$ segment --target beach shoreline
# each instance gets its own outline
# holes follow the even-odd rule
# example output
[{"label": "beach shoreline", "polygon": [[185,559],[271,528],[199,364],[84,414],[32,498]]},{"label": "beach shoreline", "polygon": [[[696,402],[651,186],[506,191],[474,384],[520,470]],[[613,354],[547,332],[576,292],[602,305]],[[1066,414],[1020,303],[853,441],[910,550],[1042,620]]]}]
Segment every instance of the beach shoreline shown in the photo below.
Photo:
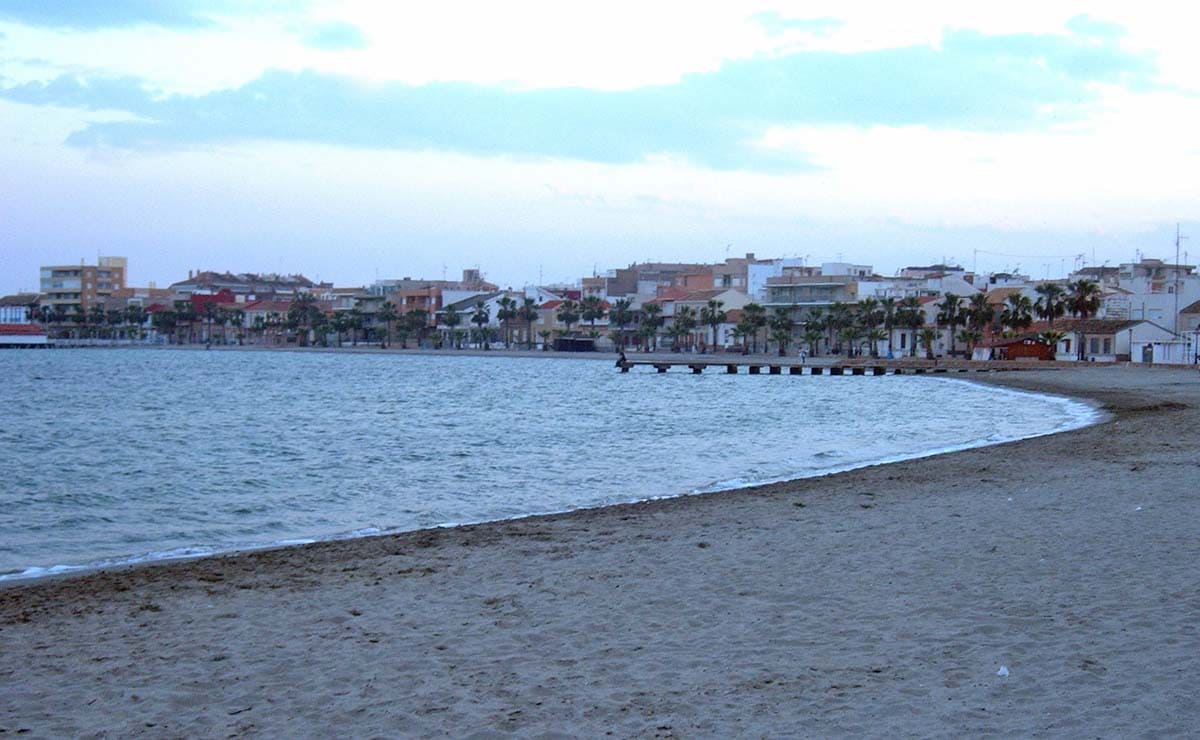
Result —
[{"label": "beach shoreline", "polygon": [[[210,545],[196,543],[173,551],[136,553],[107,557],[89,562],[65,563],[43,566],[29,566],[21,571],[0,572],[0,588],[10,584],[29,583],[40,579],[78,576],[100,571],[168,562],[182,562],[211,557],[220,557],[328,542],[401,534],[425,530],[452,529],[465,526],[483,525],[526,518],[567,514],[578,511],[680,497],[731,492],[828,476],[864,468],[931,457],[1069,431],[1104,421],[1109,415],[1088,399],[1074,399],[1059,395],[993,387],[993,393],[1010,393],[1011,398],[1018,399],[1024,394],[1047,397],[1075,407],[1065,411],[1069,417],[1057,427],[1009,439],[972,440],[964,443],[834,467],[805,474],[786,475],[775,478],[734,483],[725,482],[691,490],[599,504],[588,504],[561,509],[542,510],[492,519],[442,522],[420,527],[379,529],[372,528],[321,535],[299,534],[273,542],[247,542],[232,546]],[[951,382],[970,383],[968,378],[939,376]]]},{"label": "beach shoreline", "polygon": [[1104,422],[1073,431],[757,487],[509,520],[0,583],[0,683],[0,728],[51,734],[96,732],[211,735],[233,731],[305,735],[352,727],[356,733],[464,735],[476,730],[634,735],[958,733],[972,731],[1066,734],[1121,734],[1185,729],[1200,717],[1182,679],[1200,667],[1200,647],[1191,624],[1200,609],[1188,577],[1197,554],[1194,460],[1200,379],[1190,371],[1094,367],[981,376],[971,379],[1002,387],[1088,399],[1110,415]]}]

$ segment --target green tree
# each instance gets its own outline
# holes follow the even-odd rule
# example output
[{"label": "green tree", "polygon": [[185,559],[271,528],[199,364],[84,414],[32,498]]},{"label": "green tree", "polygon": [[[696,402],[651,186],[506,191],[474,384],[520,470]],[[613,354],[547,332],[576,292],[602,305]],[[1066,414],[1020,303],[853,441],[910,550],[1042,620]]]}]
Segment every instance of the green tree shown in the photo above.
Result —
[{"label": "green tree", "polygon": [[795,323],[791,316],[790,308],[776,307],[767,321],[771,331],[770,338],[777,343],[779,356],[785,356],[787,347],[791,340]]},{"label": "green tree", "polygon": [[381,304],[376,316],[377,321],[383,322],[385,328],[385,332],[383,344],[386,347],[390,346],[393,341],[393,328],[398,316],[395,304],[393,304],[390,300],[386,300]]},{"label": "green tree", "polygon": [[632,308],[632,300],[627,298],[616,299],[609,313],[610,320],[610,324],[614,324],[617,328],[617,338],[615,341],[619,349],[623,349],[625,344],[625,326],[631,324],[635,318],[635,314]]},{"label": "green tree", "polygon": [[980,292],[969,297],[966,309],[967,321],[967,326],[973,330],[981,333],[991,325],[995,317],[995,309],[989,301],[985,293]]},{"label": "green tree", "polygon": [[897,323],[897,312],[899,308],[897,300],[893,297],[886,297],[880,300],[880,310],[882,317],[882,324],[888,346],[888,352],[893,354],[893,349],[894,339],[893,335],[894,329]]},{"label": "green tree", "polygon": [[711,328],[712,336],[712,347],[714,352],[719,345],[718,331],[720,326],[727,320],[728,313],[723,310],[724,302],[714,299],[710,299],[705,306],[700,309],[700,322]]},{"label": "green tree", "polygon": [[517,318],[526,323],[526,331],[527,349],[532,350],[533,346],[533,323],[539,319],[538,307],[535,299],[526,296],[518,310],[518,314]]},{"label": "green tree", "polygon": [[983,334],[975,329],[967,328],[960,331],[958,335],[958,339],[967,345],[968,357],[972,356],[976,343],[982,339]]},{"label": "green tree", "polygon": [[470,319],[471,323],[475,323],[478,339],[484,350],[490,349],[485,328],[490,321],[490,308],[482,301],[477,301]]},{"label": "green tree", "polygon": [[288,323],[298,332],[298,345],[307,346],[310,341],[310,332],[314,333],[324,317],[313,294],[306,292],[298,295],[289,308],[287,317]]},{"label": "green tree", "polygon": [[561,302],[557,309],[556,313],[557,319],[565,325],[565,333],[571,334],[572,325],[580,320],[580,307],[578,303],[570,299],[566,299]]},{"label": "green tree", "polygon": [[942,301],[936,304],[938,311],[936,315],[936,322],[939,327],[945,327],[949,329],[950,346],[949,353],[952,357],[956,353],[955,340],[955,332],[958,327],[966,324],[967,316],[963,309],[963,299],[952,293],[946,293]]},{"label": "green tree", "polygon": [[[1081,279],[1068,285],[1067,307],[1072,316],[1084,319],[1094,316],[1100,309],[1102,297],[1102,290],[1096,282],[1085,279]],[[1085,343],[1087,339],[1087,334],[1080,323],[1077,330],[1077,355],[1079,360],[1084,360],[1086,356]]]},{"label": "green tree", "polygon": [[1063,316],[1067,308],[1067,298],[1066,291],[1062,285],[1055,283],[1043,283],[1035,287],[1038,297],[1033,307],[1039,317],[1047,320],[1049,329],[1053,329],[1054,320]]},{"label": "green tree", "polygon": [[925,325],[925,313],[919,299],[914,296],[910,296],[902,299],[898,304],[897,317],[898,324],[909,330],[910,341],[910,356],[916,357],[918,333]]},{"label": "green tree", "polygon": [[151,326],[161,335],[167,336],[169,341],[175,338],[175,334],[177,323],[177,313],[172,310],[161,310],[153,313],[151,319]]},{"label": "green tree", "polygon": [[426,310],[418,308],[413,308],[406,312],[403,319],[406,331],[406,335],[402,341],[402,348],[407,348],[407,334],[414,335],[419,345],[426,337],[429,326],[429,315]]},{"label": "green tree", "polygon": [[930,360],[934,360],[934,343],[936,342],[939,332],[934,328],[930,327],[926,327],[919,330],[919,337],[925,349],[926,359]]},{"label": "green tree", "polygon": [[579,304],[579,312],[581,320],[589,322],[593,336],[595,336],[595,322],[605,317],[606,311],[604,302],[599,296],[593,295],[589,295],[583,297]]},{"label": "green tree", "polygon": [[809,354],[814,357],[818,355],[819,343],[824,336],[824,331],[816,326],[805,327],[803,332],[802,339],[809,349]]},{"label": "green tree", "polygon": [[696,328],[698,321],[696,310],[686,305],[676,306],[675,314],[670,333],[674,336],[673,349],[677,351],[680,349],[680,340],[687,336]]},{"label": "green tree", "polygon": [[515,299],[507,295],[503,295],[497,301],[497,307],[496,319],[501,323],[502,335],[505,349],[510,348],[511,335],[512,331],[510,323],[518,317],[517,303]]},{"label": "green tree", "polygon": [[1096,282],[1085,279],[1081,279],[1068,285],[1068,308],[1072,316],[1086,319],[1095,315],[1099,310],[1102,300],[1102,290]]},{"label": "green tree", "polygon": [[747,331],[747,336],[750,337],[752,346],[751,351],[757,353],[757,342],[759,331],[766,326],[768,321],[765,308],[761,305],[755,302],[750,302],[745,305],[742,310],[742,323]]},{"label": "green tree", "polygon": [[663,309],[660,303],[648,302],[642,305],[639,333],[645,341],[645,351],[650,352],[657,348],[657,330],[665,323],[665,318],[662,314]]},{"label": "green tree", "polygon": [[1001,325],[1015,332],[1025,329],[1032,325],[1033,303],[1027,296],[1017,293],[1008,296],[1000,318]]},{"label": "green tree", "polygon": [[1057,346],[1068,336],[1065,332],[1053,330],[1048,330],[1038,334],[1038,340],[1051,348],[1052,352],[1057,352]]},{"label": "green tree", "polygon": [[458,336],[457,327],[462,323],[462,318],[458,311],[452,305],[444,309],[438,316],[439,322],[447,328],[447,338],[452,348],[457,348],[458,343],[456,337]]}]

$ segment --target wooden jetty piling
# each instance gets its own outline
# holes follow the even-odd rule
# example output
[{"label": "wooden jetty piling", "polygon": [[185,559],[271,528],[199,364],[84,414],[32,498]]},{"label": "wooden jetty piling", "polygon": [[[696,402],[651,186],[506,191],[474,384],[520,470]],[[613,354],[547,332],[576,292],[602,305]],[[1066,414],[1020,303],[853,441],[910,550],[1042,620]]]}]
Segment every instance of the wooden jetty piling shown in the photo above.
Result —
[{"label": "wooden jetty piling", "polygon": [[1053,362],[1034,363],[1018,361],[971,362],[958,360],[931,361],[908,358],[901,360],[884,360],[879,358],[839,360],[832,364],[814,365],[785,358],[735,359],[727,356],[708,358],[700,357],[660,358],[637,360],[625,360],[617,364],[621,373],[629,373],[634,366],[649,366],[661,375],[674,367],[685,367],[698,376],[709,368],[731,375],[739,374],[744,369],[750,375],[764,374],[801,376],[805,375],[858,376],[908,375],[1014,371],[1029,369],[1055,369],[1069,364]]}]

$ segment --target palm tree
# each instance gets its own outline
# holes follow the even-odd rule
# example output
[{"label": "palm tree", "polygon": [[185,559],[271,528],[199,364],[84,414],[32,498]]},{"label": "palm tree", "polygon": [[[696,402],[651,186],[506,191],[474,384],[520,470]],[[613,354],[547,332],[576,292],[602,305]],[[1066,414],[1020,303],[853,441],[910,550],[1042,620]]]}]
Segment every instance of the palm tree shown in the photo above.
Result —
[{"label": "palm tree", "polygon": [[615,324],[617,328],[615,343],[619,349],[623,349],[624,343],[624,327],[628,324],[632,323],[634,319],[634,313],[632,309],[632,300],[627,298],[622,298],[615,301],[609,312],[610,324]]},{"label": "palm tree", "polygon": [[549,351],[549,343],[548,341],[552,334],[551,330],[543,329],[538,332],[538,334],[541,338],[543,343],[543,351]]},{"label": "palm tree", "polygon": [[403,321],[405,332],[402,342],[402,348],[407,349],[407,337],[408,333],[415,334],[418,344],[424,339],[428,328],[429,316],[426,310],[418,308],[413,308],[404,314]]},{"label": "palm tree", "polygon": [[515,299],[506,295],[501,297],[497,301],[498,307],[496,317],[501,325],[504,344],[506,349],[510,347],[511,331],[510,321],[517,319],[517,304]]},{"label": "palm tree", "polygon": [[780,357],[786,356],[788,344],[791,342],[791,332],[781,329],[773,329],[770,334],[770,340],[776,342],[778,349],[778,353]]},{"label": "palm tree", "polygon": [[129,327],[130,337],[140,339],[142,335],[141,328],[146,321],[147,315],[143,307],[138,305],[128,305],[123,314],[124,321]]},{"label": "palm tree", "polygon": [[312,294],[307,292],[298,295],[289,308],[288,315],[288,322],[300,330],[299,339],[300,346],[307,346],[309,339],[309,329],[315,330],[322,315],[315,298]]},{"label": "palm tree", "polygon": [[787,346],[790,342],[795,323],[791,316],[790,308],[776,307],[768,321],[771,331],[771,339],[777,342],[779,355],[785,356]]},{"label": "palm tree", "polygon": [[1006,327],[1015,332],[1029,327],[1032,323],[1032,316],[1033,306],[1031,300],[1026,296],[1019,293],[1015,293],[1007,297],[1006,305],[1001,314],[1001,325]]},{"label": "palm tree", "polygon": [[983,333],[975,329],[964,329],[958,333],[958,339],[967,345],[968,358],[972,355],[976,343],[983,338]]},{"label": "palm tree", "polygon": [[646,340],[645,351],[650,352],[657,348],[657,331],[663,324],[666,318],[662,316],[662,307],[660,303],[649,302],[643,304],[641,310],[642,318],[639,332]]},{"label": "palm tree", "polygon": [[341,347],[343,342],[342,337],[343,333],[350,327],[350,319],[344,311],[335,312],[330,325],[336,336],[336,346]]},{"label": "palm tree", "polygon": [[236,337],[240,347],[243,343],[246,313],[241,309],[234,309],[229,312],[229,318],[230,322],[236,329]]},{"label": "palm tree", "polygon": [[1034,287],[1038,295],[1034,308],[1038,316],[1047,320],[1049,327],[1052,331],[1054,319],[1063,316],[1066,311],[1066,290],[1058,283],[1044,283]]},{"label": "palm tree", "polygon": [[1038,335],[1038,340],[1050,347],[1052,351],[1056,353],[1058,345],[1068,336],[1065,332],[1051,330],[1047,330]]},{"label": "palm tree", "polygon": [[[1102,290],[1096,282],[1085,279],[1081,279],[1068,285],[1067,307],[1072,315],[1085,320],[1098,312],[1101,304]],[[1078,336],[1078,359],[1082,361],[1086,357],[1085,344],[1087,336],[1081,325],[1079,325]]]},{"label": "palm tree", "polygon": [[177,315],[176,311],[165,310],[155,312],[152,317],[151,322],[152,326],[161,334],[173,337],[174,335],[177,323]]},{"label": "palm tree", "polygon": [[942,302],[936,304],[939,310],[936,316],[936,321],[939,327],[944,326],[949,328],[950,342],[949,353],[952,357],[955,353],[955,331],[957,327],[966,323],[967,317],[963,310],[963,299],[952,293],[946,293]]},{"label": "palm tree", "polygon": [[565,332],[569,334],[573,324],[580,320],[580,304],[570,299],[566,299],[561,302],[556,312],[556,318],[566,326]]},{"label": "palm tree", "polygon": [[676,308],[673,324],[670,333],[674,336],[673,350],[679,351],[679,340],[688,335],[694,330],[698,322],[696,310],[688,306],[684,305]]},{"label": "palm tree", "polygon": [[880,310],[882,314],[883,329],[886,334],[886,339],[888,343],[888,349],[889,357],[893,357],[893,330],[896,324],[897,320],[898,303],[894,297],[885,297],[880,302]]},{"label": "palm tree", "polygon": [[1068,284],[1069,295],[1067,300],[1070,313],[1074,316],[1085,319],[1095,315],[1101,306],[1102,290],[1096,282],[1085,279],[1081,279],[1073,283]]},{"label": "palm tree", "polygon": [[484,350],[490,349],[489,343],[485,334],[485,327],[490,321],[490,308],[482,301],[477,301],[474,308],[470,321],[476,325],[480,344],[482,344]]},{"label": "palm tree", "polygon": [[936,342],[939,332],[934,328],[930,327],[926,327],[919,330],[919,335],[921,342],[925,348],[926,355],[926,359],[930,360],[934,360],[934,343]]},{"label": "palm tree", "polygon": [[880,302],[875,297],[867,297],[860,300],[857,305],[857,309],[859,317],[859,322],[868,333],[882,323],[884,319],[883,313],[880,309]]},{"label": "palm tree", "polygon": [[527,349],[532,350],[533,346],[533,324],[539,317],[537,304],[535,298],[525,297],[522,304],[517,310],[517,314],[516,318],[526,323],[526,329]]},{"label": "palm tree", "polygon": [[910,331],[910,356],[916,357],[917,347],[917,333],[925,326],[925,313],[919,299],[913,295],[899,301],[898,319],[899,323]]},{"label": "palm tree", "polygon": [[838,333],[839,339],[845,342],[847,347],[847,357],[854,357],[856,354],[856,345],[865,335],[864,329],[856,323],[850,323],[842,328]]},{"label": "palm tree", "polygon": [[712,334],[712,348],[715,351],[719,343],[718,338],[718,330],[721,324],[727,320],[727,312],[723,310],[724,302],[714,299],[710,299],[705,306],[700,309],[700,321],[711,328]]},{"label": "palm tree", "polygon": [[393,327],[394,323],[398,317],[395,305],[389,300],[385,300],[381,305],[376,315],[376,320],[384,323],[385,327],[385,332],[384,345],[386,349],[393,342]]},{"label": "palm tree", "polygon": [[866,338],[869,344],[871,357],[879,357],[878,346],[879,342],[884,340],[888,335],[885,330],[878,328],[871,328],[866,333]]},{"label": "palm tree", "polygon": [[820,341],[824,336],[824,332],[815,326],[810,326],[803,331],[803,341],[809,346],[809,354],[815,357],[818,353],[818,346]]},{"label": "palm tree", "polygon": [[755,302],[749,302],[743,308],[743,322],[747,330],[747,335],[751,337],[752,347],[752,352],[757,352],[757,344],[758,334],[761,328],[767,325],[766,309],[763,306]]},{"label": "palm tree", "polygon": [[94,304],[87,314],[87,323],[92,329],[93,336],[99,336],[106,320],[105,308],[99,304]]},{"label": "palm tree", "polygon": [[967,325],[974,331],[982,333],[993,322],[995,315],[995,309],[988,300],[986,294],[981,292],[973,295],[968,299],[968,304],[966,309]]},{"label": "palm tree", "polygon": [[649,353],[651,345],[655,338],[657,330],[655,326],[647,323],[642,323],[637,330],[637,334],[641,339],[644,350]]},{"label": "palm tree", "polygon": [[457,343],[456,339],[457,333],[457,327],[461,324],[462,318],[458,311],[452,306],[448,306],[438,317],[439,322],[444,325],[447,329],[446,335],[450,342],[452,348],[457,348]]},{"label": "palm tree", "polygon": [[589,295],[582,298],[579,304],[579,308],[580,318],[584,321],[588,321],[591,328],[592,335],[596,336],[595,323],[596,321],[603,318],[606,314],[604,301],[598,296],[594,295]]}]

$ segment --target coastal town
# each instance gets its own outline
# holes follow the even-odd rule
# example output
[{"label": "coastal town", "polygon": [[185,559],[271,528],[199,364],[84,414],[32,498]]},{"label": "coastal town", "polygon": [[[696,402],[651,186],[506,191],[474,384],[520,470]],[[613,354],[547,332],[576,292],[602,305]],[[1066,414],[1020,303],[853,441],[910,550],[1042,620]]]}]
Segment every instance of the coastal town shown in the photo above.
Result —
[{"label": "coastal town", "polygon": [[38,291],[0,297],[0,347],[161,346],[165,345],[472,349],[770,354],[806,358],[922,358],[1194,364],[1200,351],[1200,277],[1195,266],[1141,256],[1121,265],[1081,265],[1060,278],[1034,279],[1018,272],[977,272],[952,264],[907,266],[886,277],[869,265],[790,258],[761,259],[752,253],[715,263],[636,263],[569,283],[500,288],[477,269],[464,269],[459,280],[400,277],[345,287],[292,274],[259,274],[196,270],[165,287],[130,285],[125,257],[99,257],[95,264],[43,266]]}]

